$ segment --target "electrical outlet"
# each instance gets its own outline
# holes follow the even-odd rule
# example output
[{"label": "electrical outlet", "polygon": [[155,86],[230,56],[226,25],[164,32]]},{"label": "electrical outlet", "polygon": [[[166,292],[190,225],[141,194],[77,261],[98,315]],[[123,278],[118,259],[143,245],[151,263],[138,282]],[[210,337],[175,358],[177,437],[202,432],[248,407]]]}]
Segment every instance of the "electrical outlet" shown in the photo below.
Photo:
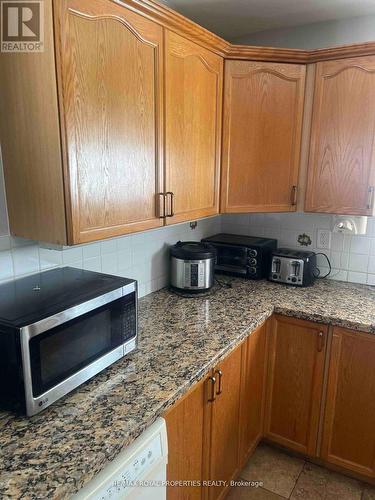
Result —
[{"label": "electrical outlet", "polygon": [[317,232],[317,248],[320,249],[330,249],[331,247],[331,231],[326,229],[318,229]]}]

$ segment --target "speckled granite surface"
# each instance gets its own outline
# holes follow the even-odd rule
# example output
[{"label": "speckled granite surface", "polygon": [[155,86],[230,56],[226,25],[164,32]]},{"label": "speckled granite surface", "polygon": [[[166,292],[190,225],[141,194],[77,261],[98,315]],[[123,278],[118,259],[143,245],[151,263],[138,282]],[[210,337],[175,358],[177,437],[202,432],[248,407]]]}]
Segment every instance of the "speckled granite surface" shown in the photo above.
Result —
[{"label": "speckled granite surface", "polygon": [[267,282],[255,282],[233,279],[233,289],[222,288],[208,298],[181,298],[164,289],[140,300],[140,337],[138,350],[125,359],[120,361],[39,415],[29,419],[16,417],[7,413],[0,413],[0,498],[68,498],[89,480],[147,427],[213,365],[275,311],[284,314],[320,322],[343,326],[375,334],[375,287],[328,281],[319,282],[311,288],[296,289]]}]

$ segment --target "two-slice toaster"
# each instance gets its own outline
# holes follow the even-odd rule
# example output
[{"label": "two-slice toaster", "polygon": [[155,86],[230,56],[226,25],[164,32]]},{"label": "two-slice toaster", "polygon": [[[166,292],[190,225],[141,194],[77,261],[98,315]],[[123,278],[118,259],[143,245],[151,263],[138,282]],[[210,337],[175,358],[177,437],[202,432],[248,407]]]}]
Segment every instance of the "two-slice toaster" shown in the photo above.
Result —
[{"label": "two-slice toaster", "polygon": [[273,251],[272,256],[271,267],[269,276],[269,280],[276,282],[299,286],[303,287],[312,285],[317,277],[317,261],[315,252],[306,251],[302,251],[284,248],[280,248]]}]

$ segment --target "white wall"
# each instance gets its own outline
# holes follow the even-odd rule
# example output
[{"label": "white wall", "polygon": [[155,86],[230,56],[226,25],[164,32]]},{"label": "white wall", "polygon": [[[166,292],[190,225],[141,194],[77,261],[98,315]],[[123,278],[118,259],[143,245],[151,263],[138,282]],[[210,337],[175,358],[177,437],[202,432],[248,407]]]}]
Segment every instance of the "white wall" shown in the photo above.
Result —
[{"label": "white wall", "polygon": [[204,219],[198,222],[196,230],[191,229],[189,223],[185,223],[94,243],[70,248],[65,246],[60,249],[47,248],[45,244],[19,238],[14,238],[9,235],[8,220],[6,208],[3,174],[0,154],[0,284],[15,278],[65,265],[137,279],[139,284],[140,297],[165,286],[169,279],[169,245],[173,244],[180,240],[199,240],[204,237],[220,232],[221,224],[220,216]]},{"label": "white wall", "polygon": [[347,19],[335,20],[294,27],[263,31],[254,33],[232,40],[234,43],[261,46],[266,46],[296,48],[307,49],[322,48],[334,46],[371,41],[375,41],[375,15]]},{"label": "white wall", "polygon": [[26,240],[4,236],[0,237],[0,284],[14,278],[62,266],[71,266],[79,268],[137,279],[139,284],[140,297],[166,286],[169,281],[169,245],[175,244],[179,240],[194,240],[198,241],[202,238],[220,232],[221,226],[220,215],[198,221],[197,229],[191,230],[189,223],[185,223],[94,243],[72,247],[64,247],[59,250],[47,248],[30,240]]},{"label": "white wall", "polygon": [[[331,229],[332,215],[297,213],[287,213],[283,214],[266,214],[222,215],[222,231],[255,236],[262,236],[278,239],[278,245],[287,247],[326,253],[329,258],[333,269],[330,278],[338,280],[375,285],[375,217],[368,218],[367,234],[363,236],[351,236],[332,233],[331,250],[319,250],[316,245],[318,229]],[[298,236],[303,233],[309,235],[312,241],[312,245],[308,247],[303,247],[297,242]],[[328,270],[325,258],[318,256],[318,264],[323,275]]]}]

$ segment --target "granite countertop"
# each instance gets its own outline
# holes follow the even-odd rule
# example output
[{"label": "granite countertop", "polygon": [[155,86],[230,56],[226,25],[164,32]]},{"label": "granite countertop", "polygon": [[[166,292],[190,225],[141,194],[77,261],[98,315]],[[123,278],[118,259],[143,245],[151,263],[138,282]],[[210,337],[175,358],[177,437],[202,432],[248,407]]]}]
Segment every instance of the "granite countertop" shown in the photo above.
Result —
[{"label": "granite countertop", "polygon": [[29,418],[17,417],[8,413],[0,413],[0,498],[68,498],[86,483],[184,393],[226,354],[274,312],[319,322],[342,326],[375,334],[375,287],[323,280],[309,288],[298,289],[264,281],[258,282],[231,278],[232,288],[217,288],[215,293],[205,297],[182,298],[165,289],[140,299],[140,332],[138,349],[35,417]]}]

